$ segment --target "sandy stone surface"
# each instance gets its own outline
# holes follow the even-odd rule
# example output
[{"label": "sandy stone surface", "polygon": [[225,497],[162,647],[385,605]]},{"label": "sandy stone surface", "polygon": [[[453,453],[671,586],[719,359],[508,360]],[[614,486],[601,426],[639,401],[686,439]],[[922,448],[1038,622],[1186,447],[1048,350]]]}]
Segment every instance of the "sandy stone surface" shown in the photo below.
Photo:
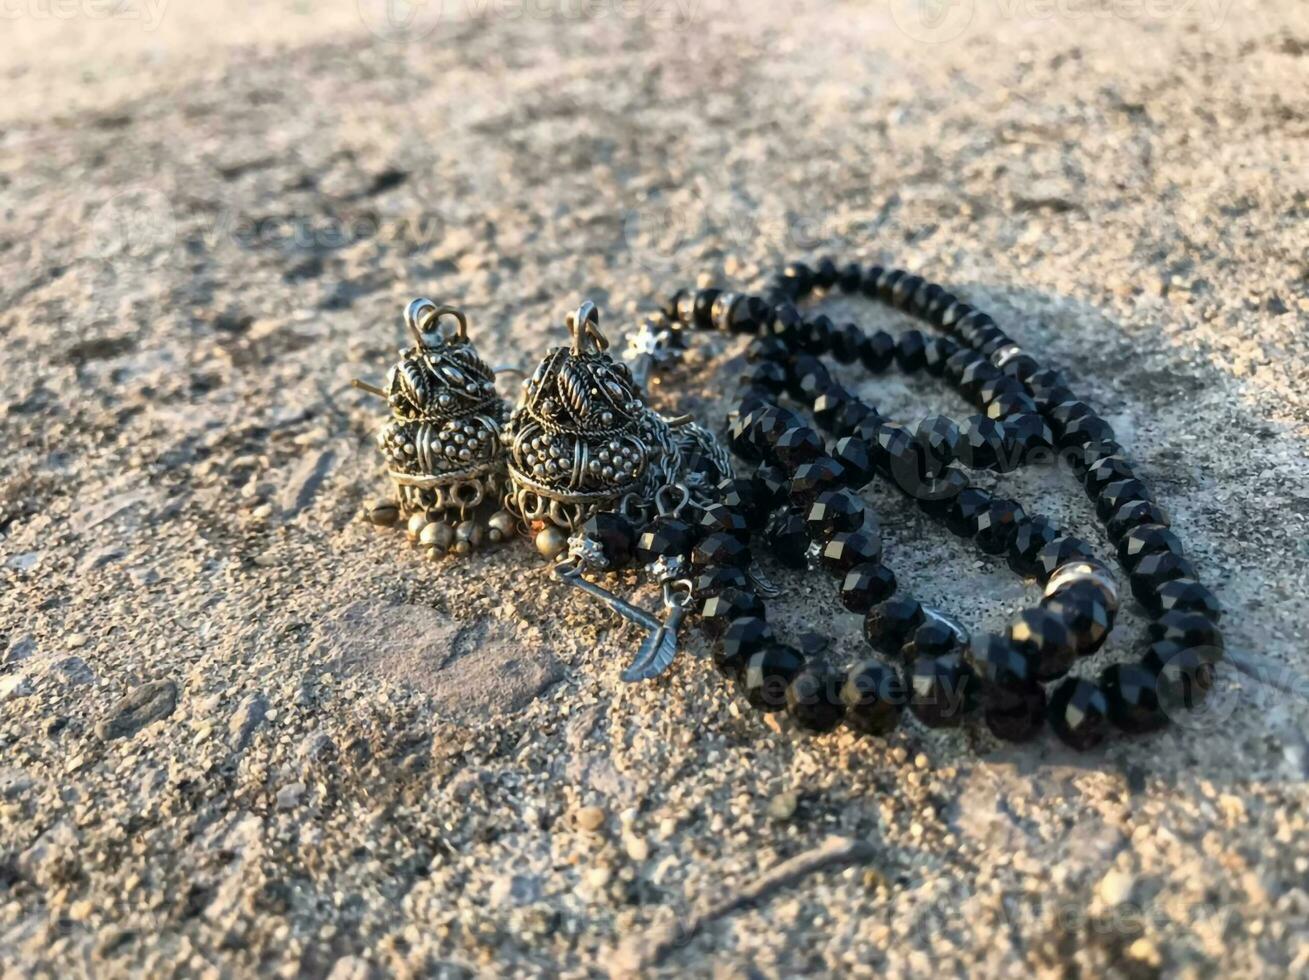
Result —
[{"label": "sandy stone surface", "polygon": [[[1177,976],[1309,975],[1309,632],[1309,12],[1295,0],[841,2],[676,0],[582,4],[418,3],[398,29],[381,2],[63,5],[21,0],[4,8],[0,161],[0,976],[503,974]],[[1078,380],[1147,473],[1203,575],[1227,606],[1227,638],[1266,670],[1264,683],[1228,671],[1210,709],[1162,734],[1075,756],[1052,741],[1004,748],[976,728],[936,734],[909,722],[887,741],[805,737],[750,712],[710,668],[698,637],[663,680],[633,688],[618,680],[640,634],[549,580],[527,545],[437,565],[359,516],[385,490],[372,441],[376,409],[347,382],[380,375],[402,340],[401,309],[416,294],[462,305],[488,361],[528,367],[561,336],[562,315],[590,296],[615,337],[667,290],[702,277],[755,288],[782,259],[832,253],[899,263],[948,283]],[[913,591],[981,629],[999,627],[1034,591],[877,488],[889,562]],[[741,344],[713,339],[658,404],[720,425]],[[858,629],[818,577],[781,575],[780,623],[830,634],[834,661],[859,652]],[[1091,508],[1066,472],[993,481],[1080,534],[1102,542]],[[891,415],[966,411],[934,382],[889,376],[861,388]],[[1139,644],[1140,617],[1128,613],[1087,674]],[[897,315],[867,305],[831,303],[869,326],[903,327]]]}]

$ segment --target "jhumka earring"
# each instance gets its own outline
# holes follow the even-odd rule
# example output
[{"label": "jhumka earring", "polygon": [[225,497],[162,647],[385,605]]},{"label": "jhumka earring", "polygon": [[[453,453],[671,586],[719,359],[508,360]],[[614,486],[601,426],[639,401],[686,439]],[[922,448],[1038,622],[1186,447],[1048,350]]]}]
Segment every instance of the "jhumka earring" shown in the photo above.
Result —
[{"label": "jhumka earring", "polygon": [[468,337],[467,319],[461,311],[418,298],[406,308],[405,323],[415,343],[400,352],[400,360],[389,371],[384,389],[356,380],[354,386],[386,400],[391,414],[378,432],[378,442],[398,495],[399,511],[408,521],[409,535],[435,557],[472,552],[484,540],[499,542],[515,533],[514,517],[500,510],[481,523],[475,513],[487,501],[496,502],[503,490],[505,467],[500,435],[508,411],[495,386],[495,372],[480,358]]}]

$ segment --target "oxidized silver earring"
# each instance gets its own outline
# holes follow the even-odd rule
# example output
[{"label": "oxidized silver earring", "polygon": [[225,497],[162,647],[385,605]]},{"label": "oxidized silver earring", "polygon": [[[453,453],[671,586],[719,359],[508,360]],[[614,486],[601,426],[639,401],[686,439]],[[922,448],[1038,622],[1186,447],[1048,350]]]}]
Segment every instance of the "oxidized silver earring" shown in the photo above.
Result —
[{"label": "oxidized silver earring", "polygon": [[418,298],[407,307],[404,321],[416,344],[401,351],[399,361],[389,371],[384,389],[356,380],[354,386],[386,400],[392,415],[378,431],[378,442],[399,498],[397,516],[407,516],[409,534],[436,557],[448,553],[468,554],[486,537],[497,542],[514,534],[515,520],[504,511],[491,516],[484,527],[472,515],[486,500],[497,501],[503,489],[505,468],[500,436],[508,407],[495,388],[495,373],[480,357],[469,340],[466,316],[456,309]]}]

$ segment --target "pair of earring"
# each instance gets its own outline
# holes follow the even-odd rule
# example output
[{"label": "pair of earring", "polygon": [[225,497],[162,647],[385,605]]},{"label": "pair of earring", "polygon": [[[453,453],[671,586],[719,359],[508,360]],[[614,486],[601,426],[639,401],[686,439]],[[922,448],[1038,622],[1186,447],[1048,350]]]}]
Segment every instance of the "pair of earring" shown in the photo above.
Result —
[{"label": "pair of earring", "polygon": [[586,302],[565,320],[571,344],[551,350],[524,382],[519,402],[512,411],[496,389],[496,374],[469,341],[467,317],[456,309],[418,298],[405,311],[405,324],[414,341],[388,373],[384,388],[356,381],[355,386],[386,401],[390,411],[377,438],[399,501],[372,510],[377,524],[406,519],[409,536],[434,557],[470,553],[485,541],[500,542],[519,532],[532,535],[541,554],[550,560],[573,548],[583,561],[586,542],[576,540],[584,524],[598,513],[618,510],[635,516],[653,513],[661,487],[680,487],[692,498],[730,474],[730,461],[713,436],[687,419],[666,419],[647,406],[641,383],[651,366],[672,356],[681,345],[669,328],[653,333],[648,325],[632,339],[636,371],[611,355],[594,303]]}]

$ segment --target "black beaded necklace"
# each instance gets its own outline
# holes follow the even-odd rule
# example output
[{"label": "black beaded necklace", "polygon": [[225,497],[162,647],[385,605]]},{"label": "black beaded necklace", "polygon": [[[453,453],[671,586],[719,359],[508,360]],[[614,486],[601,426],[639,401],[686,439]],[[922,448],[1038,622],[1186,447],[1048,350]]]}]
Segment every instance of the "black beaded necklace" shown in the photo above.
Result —
[{"label": "black beaded necklace", "polygon": [[[804,729],[824,733],[843,723],[870,736],[894,730],[905,707],[927,727],[956,727],[977,710],[996,737],[1015,741],[1033,738],[1047,721],[1060,739],[1077,749],[1093,748],[1114,728],[1133,735],[1160,729],[1207,694],[1224,650],[1218,601],[1198,579],[1162,509],[1136,474],[1108,423],[1071,392],[1061,371],[1047,369],[1010,339],[991,317],[937,285],[905,271],[825,261],[787,266],[762,297],[710,288],[678,291],[652,320],[655,330],[701,329],[751,335],[738,410],[730,415],[726,441],[735,455],[755,471],[711,487],[708,505],[661,514],[641,530],[619,512],[596,515],[580,532],[611,552],[609,566],[686,559],[692,569],[691,599],[704,631],[716,640],[713,661],[761,712],[784,710]],[[953,532],[1045,588],[1038,606],[1020,611],[1003,634],[970,638],[954,620],[908,596],[884,561],[878,525],[857,491],[876,478],[887,481]],[[1115,577],[1087,542],[1060,532],[1053,522],[971,484],[966,470],[1007,471],[1058,458],[1081,480],[1128,574],[1132,593],[1151,616],[1144,653],[1138,662],[1113,664],[1094,679],[1068,675],[1077,660],[1101,649],[1120,605]],[[783,566],[823,568],[838,578],[841,605],[863,616],[866,639],[885,659],[866,659],[839,672],[778,639],[770,625],[757,582],[748,572],[755,537]],[[821,357],[879,374],[891,366],[944,378],[984,411],[958,424],[940,415],[910,428],[887,420],[833,379]],[[943,337],[910,330],[898,336],[800,314],[795,304],[835,289],[887,303],[944,332]]]}]

